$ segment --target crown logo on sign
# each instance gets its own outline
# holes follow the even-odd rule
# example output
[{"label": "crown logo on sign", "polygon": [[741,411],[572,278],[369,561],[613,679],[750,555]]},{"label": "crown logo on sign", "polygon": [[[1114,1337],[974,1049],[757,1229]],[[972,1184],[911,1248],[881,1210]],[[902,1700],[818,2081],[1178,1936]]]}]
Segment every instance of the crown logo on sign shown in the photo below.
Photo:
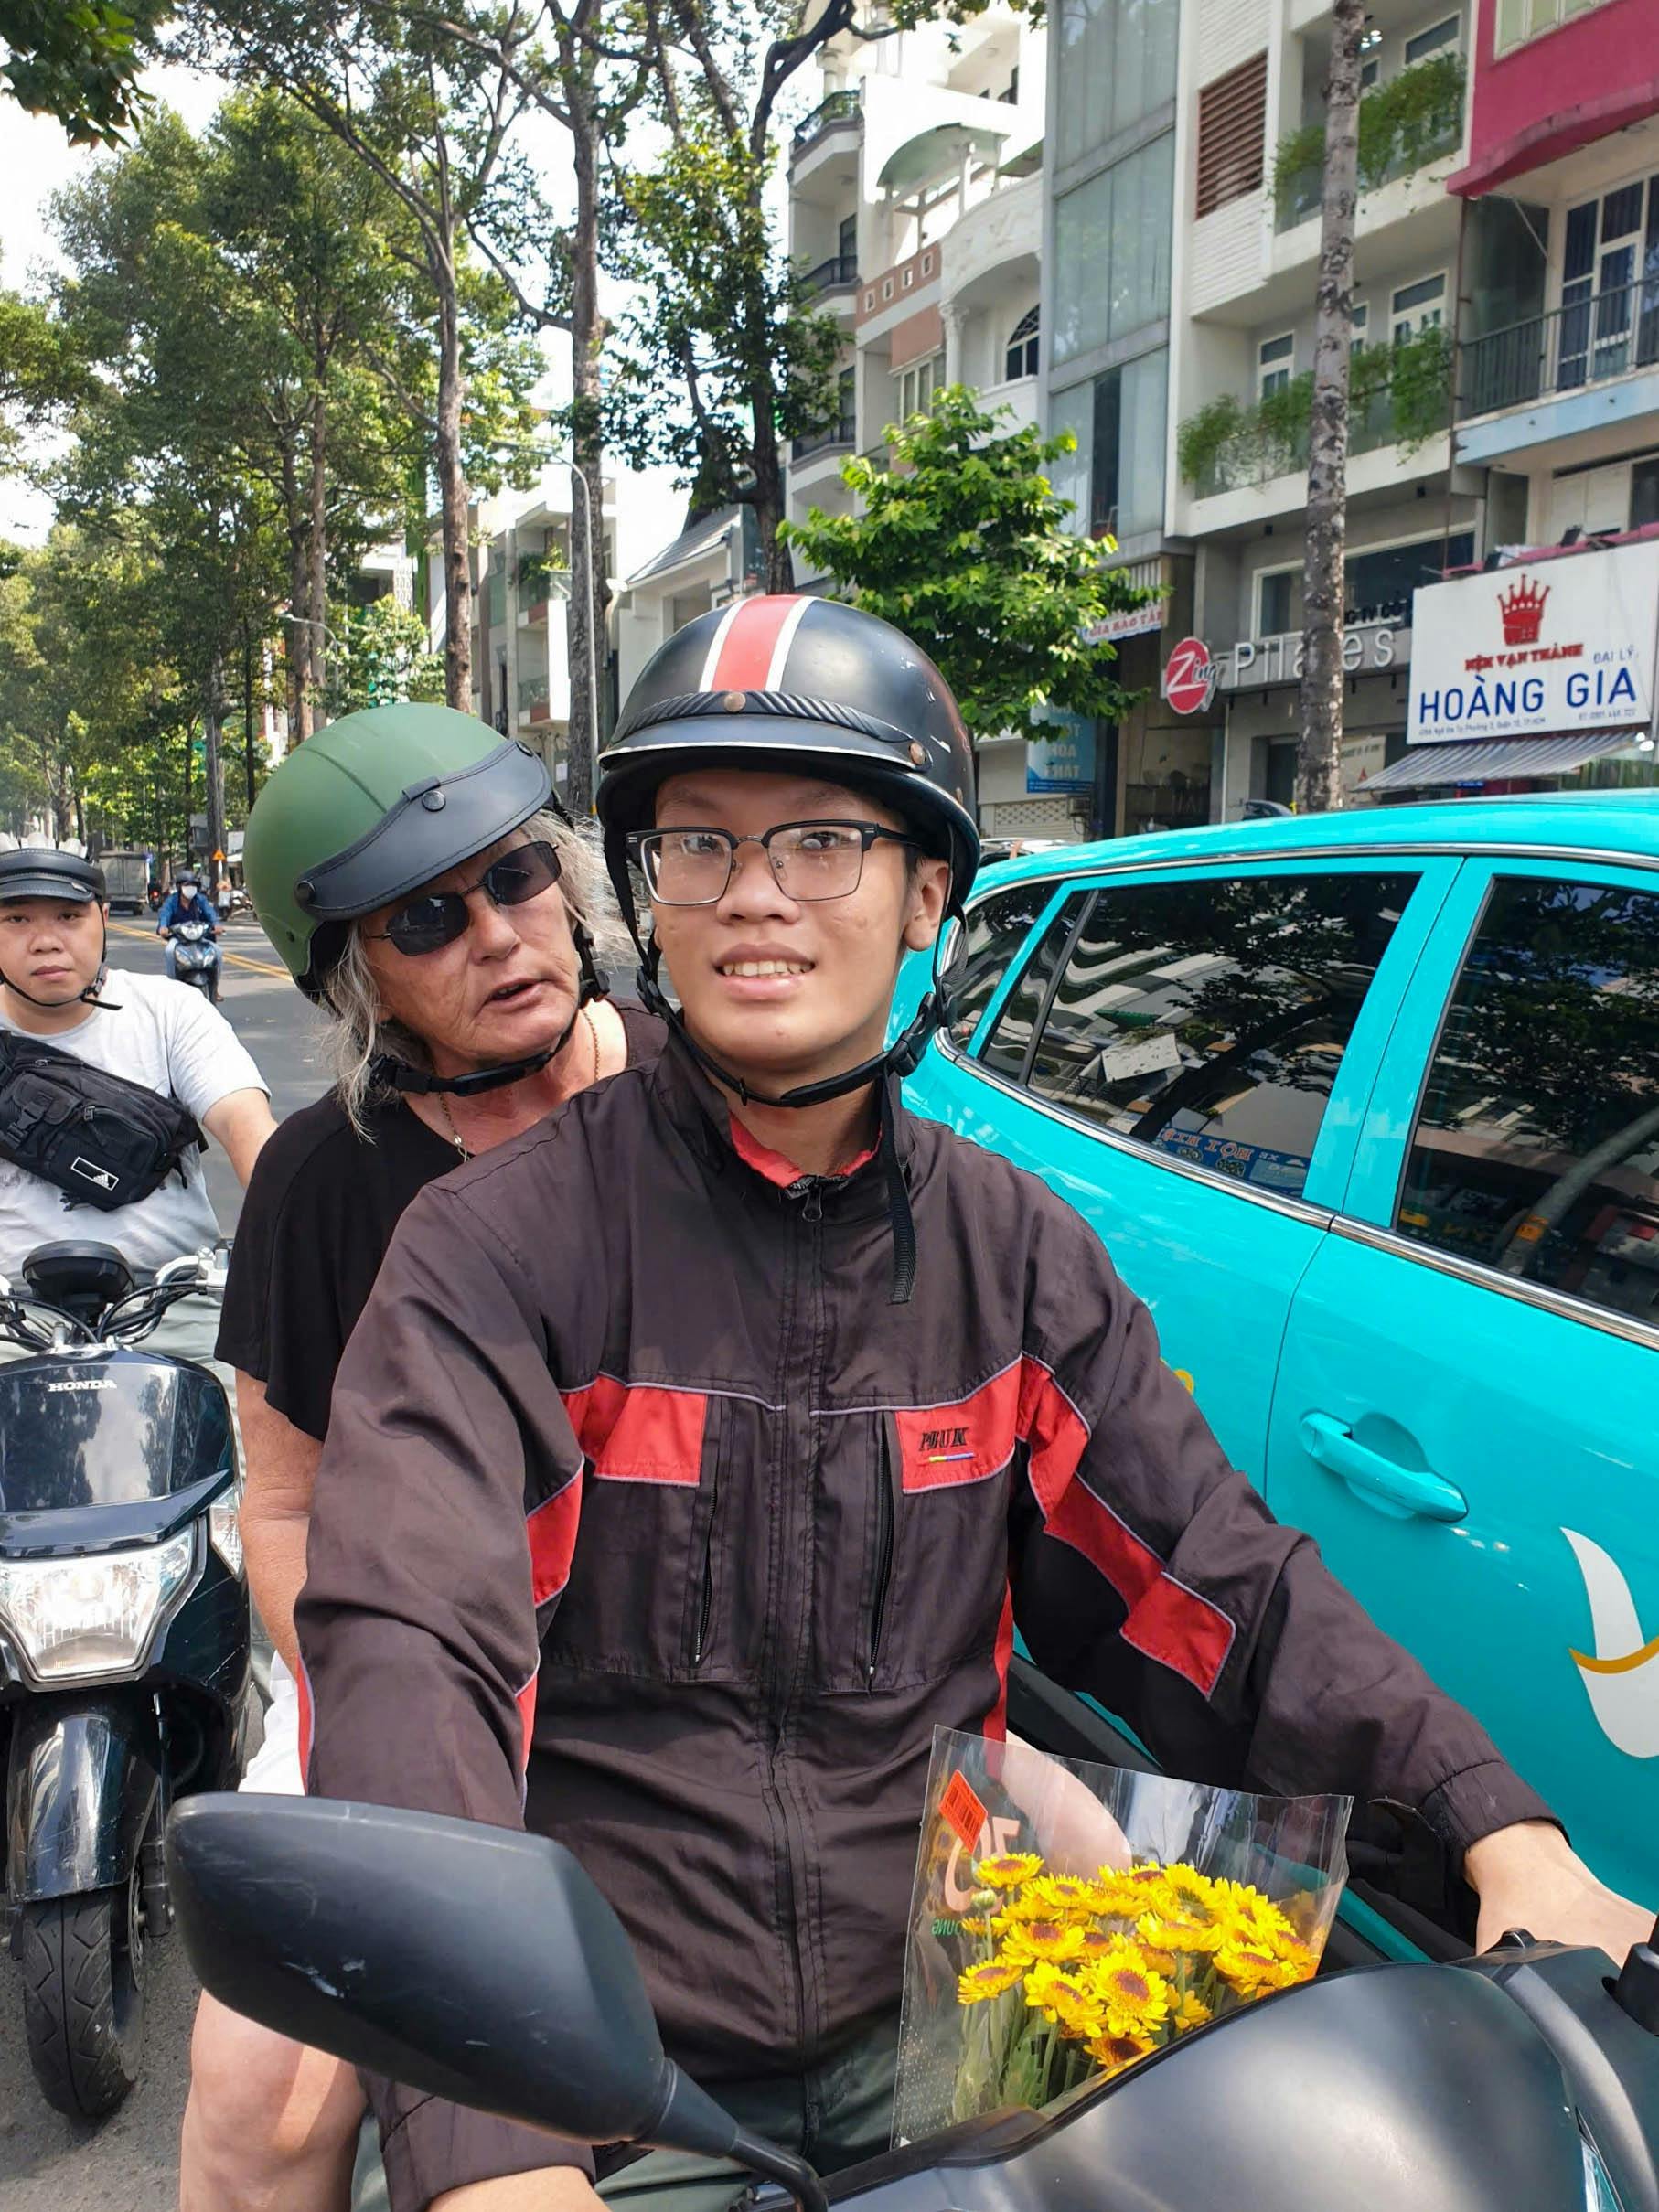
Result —
[{"label": "crown logo on sign", "polygon": [[1549,593],[1549,587],[1540,587],[1525,578],[1498,598],[1504,644],[1511,646],[1535,644],[1539,637],[1544,606]]}]

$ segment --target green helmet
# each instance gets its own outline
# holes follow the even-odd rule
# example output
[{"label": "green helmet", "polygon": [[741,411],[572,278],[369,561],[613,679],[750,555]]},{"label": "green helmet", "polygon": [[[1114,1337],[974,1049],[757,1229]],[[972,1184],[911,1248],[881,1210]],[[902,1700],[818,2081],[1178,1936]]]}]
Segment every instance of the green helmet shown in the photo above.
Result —
[{"label": "green helmet", "polygon": [[301,988],[315,999],[345,943],[344,924],[424,884],[498,840],[549,804],[552,785],[545,764],[523,743],[500,738],[479,720],[445,707],[408,703],[361,710],[329,724],[294,749],[269,779],[247,822],[243,859],[246,883],[257,918]]}]

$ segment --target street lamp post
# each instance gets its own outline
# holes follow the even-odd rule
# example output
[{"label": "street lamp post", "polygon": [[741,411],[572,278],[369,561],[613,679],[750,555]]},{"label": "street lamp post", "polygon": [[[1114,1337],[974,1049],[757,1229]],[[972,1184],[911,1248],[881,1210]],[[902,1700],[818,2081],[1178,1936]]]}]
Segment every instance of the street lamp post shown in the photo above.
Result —
[{"label": "street lamp post", "polygon": [[338,651],[347,652],[337,634],[322,620],[288,611],[283,614],[282,619],[284,623],[319,631],[327,645]]},{"label": "street lamp post", "polygon": [[594,538],[592,496],[584,476],[573,456],[554,454],[548,455],[550,462],[567,465],[573,482],[580,488],[586,564],[587,597],[583,612],[588,645],[589,715],[586,739],[590,806],[596,780],[599,704],[596,625],[594,617]]}]

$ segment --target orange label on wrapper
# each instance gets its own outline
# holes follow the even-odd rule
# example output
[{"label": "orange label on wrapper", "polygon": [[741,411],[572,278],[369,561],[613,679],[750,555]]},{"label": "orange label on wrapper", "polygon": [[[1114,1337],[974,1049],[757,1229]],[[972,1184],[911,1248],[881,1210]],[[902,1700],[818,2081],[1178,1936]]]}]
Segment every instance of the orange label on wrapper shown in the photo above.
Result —
[{"label": "orange label on wrapper", "polygon": [[959,1769],[953,1773],[940,1801],[940,1813],[957,1835],[967,1851],[973,1852],[984,1827],[988,1812]]}]

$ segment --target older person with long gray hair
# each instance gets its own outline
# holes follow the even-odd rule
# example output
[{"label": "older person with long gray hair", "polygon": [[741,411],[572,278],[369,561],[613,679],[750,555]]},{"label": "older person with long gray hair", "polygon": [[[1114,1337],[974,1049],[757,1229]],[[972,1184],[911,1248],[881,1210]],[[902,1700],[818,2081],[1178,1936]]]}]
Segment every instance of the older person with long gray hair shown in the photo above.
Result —
[{"label": "older person with long gray hair", "polygon": [[[251,1588],[276,1651],[264,1743],[243,1779],[248,1790],[301,1791],[294,1606],[305,1576],[307,1521],[337,1367],[401,1213],[419,1190],[460,1162],[526,1131],[575,1091],[657,1056],[662,1030],[650,1017],[610,1004],[594,958],[600,875],[588,842],[551,803],[542,761],[474,719],[441,707],[402,705],[351,714],[309,739],[277,769],[256,805],[246,831],[245,874],[256,913],[297,983],[327,1014],[337,1081],[326,1096],[284,1122],[266,1146],[246,1195],[224,1305],[218,1353],[234,1367],[247,1470],[241,1524]],[[181,2153],[182,2212],[345,2212],[363,2099],[355,2073],[202,1999]]]}]

